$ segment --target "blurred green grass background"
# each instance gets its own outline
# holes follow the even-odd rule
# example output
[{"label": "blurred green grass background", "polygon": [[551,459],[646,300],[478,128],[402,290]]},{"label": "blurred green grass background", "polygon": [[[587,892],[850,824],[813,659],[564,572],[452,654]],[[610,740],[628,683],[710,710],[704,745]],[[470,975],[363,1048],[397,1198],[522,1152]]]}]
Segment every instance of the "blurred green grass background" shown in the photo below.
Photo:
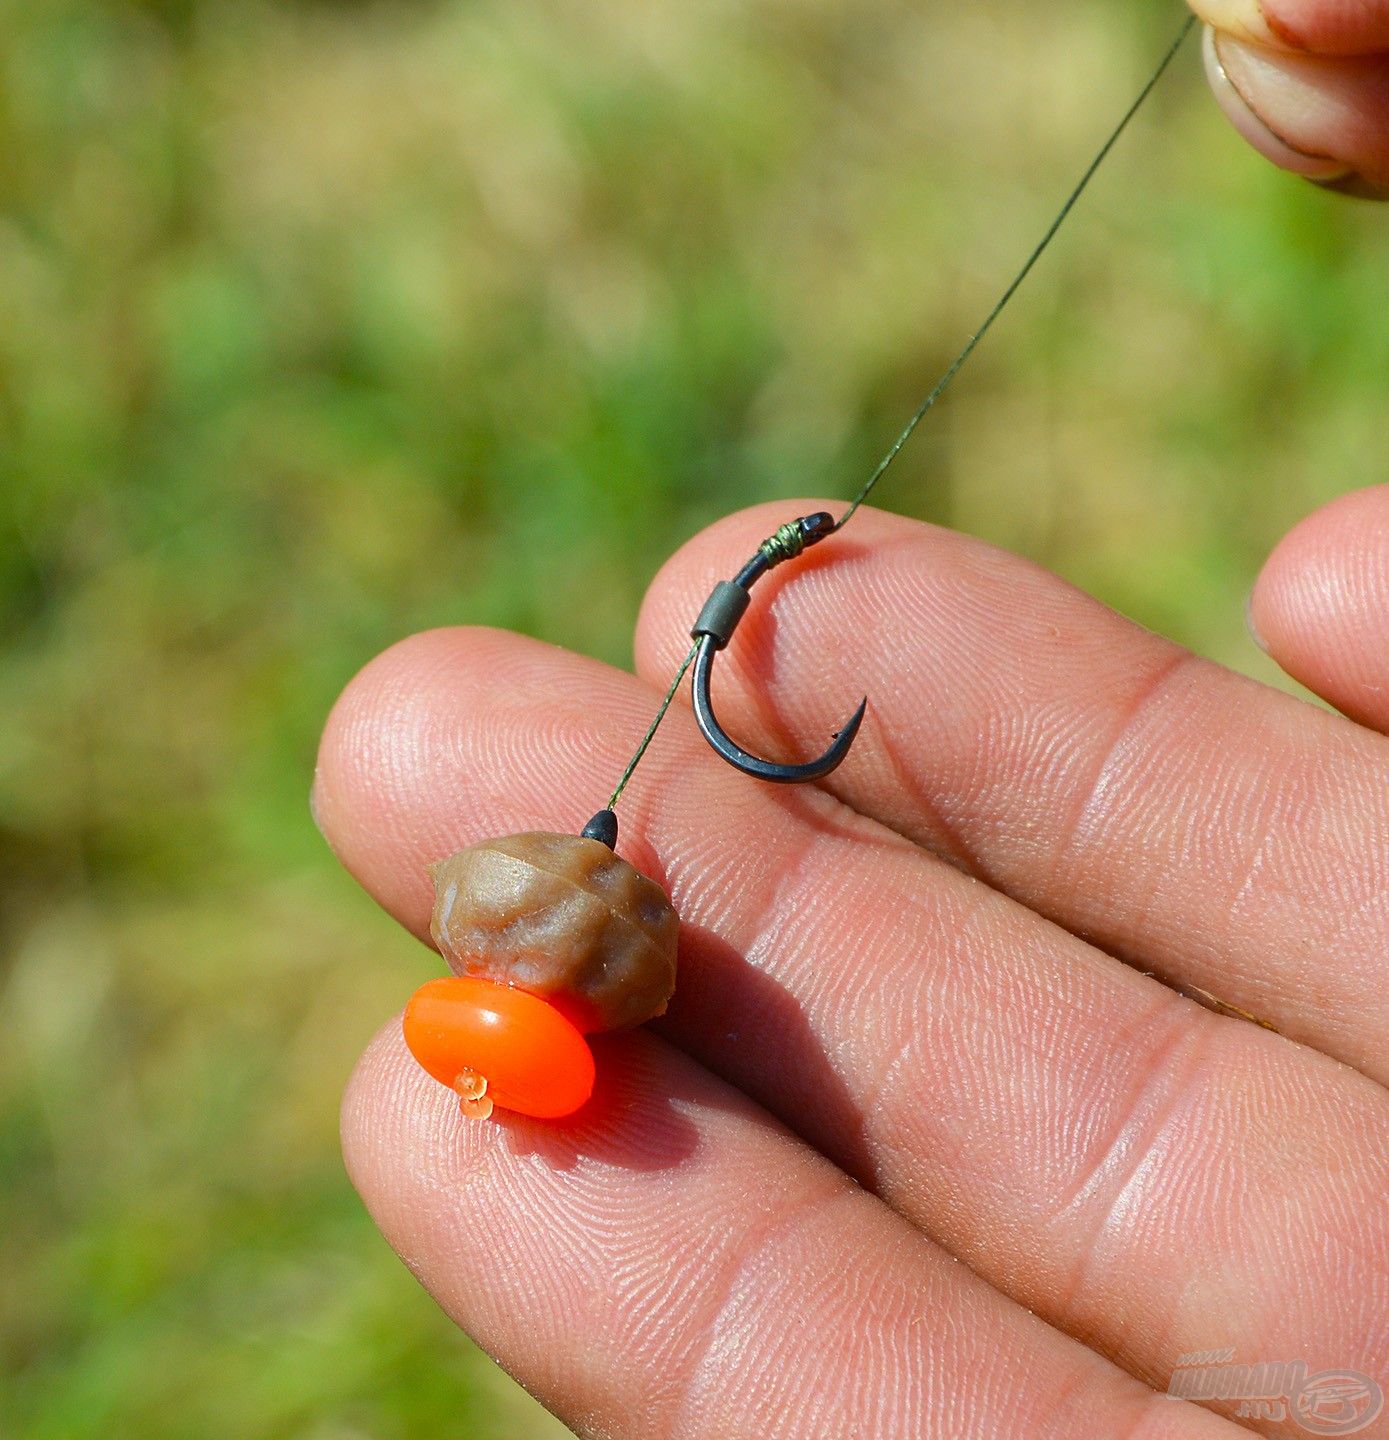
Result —
[{"label": "blurred green grass background", "polygon": [[[375,1235],[339,1168],[336,1098],[359,1047],[432,965],[342,877],[309,823],[306,800],[318,728],[339,687],[376,651],[415,628],[463,620],[509,625],[623,664],[643,584],[672,547],[718,513],[765,497],[851,492],[1001,285],[1177,26],[1170,3],[762,0],[654,7],[621,0],[383,4],[0,1],[0,947],[0,1347],[0,1435],[37,1438],[517,1436],[561,1432],[444,1321]],[[1271,679],[1242,630],[1242,604],[1263,555],[1290,522],[1332,494],[1385,478],[1386,240],[1374,213],[1274,175],[1229,135],[1205,96],[1191,47],[1017,303],[879,493],[879,501],[1021,550],[1203,652]]]}]

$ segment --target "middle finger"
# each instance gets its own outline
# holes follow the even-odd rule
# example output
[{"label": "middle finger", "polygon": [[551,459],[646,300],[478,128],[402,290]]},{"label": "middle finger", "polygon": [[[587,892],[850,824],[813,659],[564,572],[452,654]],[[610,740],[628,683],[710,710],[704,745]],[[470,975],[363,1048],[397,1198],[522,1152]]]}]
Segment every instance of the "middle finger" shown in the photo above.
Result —
[{"label": "middle finger", "polygon": [[[825,783],[833,793],[1132,964],[1221,999],[1389,1083],[1389,740],[1231,672],[1133,624],[1039,567],[968,537],[867,509],[840,541],[815,552],[794,580],[759,598],[722,660],[719,697],[735,733],[755,744],[788,750],[828,732],[866,690],[870,716],[848,762]],[[665,675],[702,598],[787,512],[766,505],[722,521],[676,554],[650,589],[638,642],[638,669]]]}]

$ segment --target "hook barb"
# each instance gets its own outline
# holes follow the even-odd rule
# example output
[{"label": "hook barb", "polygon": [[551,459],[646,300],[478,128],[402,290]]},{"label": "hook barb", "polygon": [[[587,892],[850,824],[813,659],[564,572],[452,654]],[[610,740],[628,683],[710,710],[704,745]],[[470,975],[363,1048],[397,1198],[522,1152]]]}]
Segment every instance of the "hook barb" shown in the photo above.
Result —
[{"label": "hook barb", "polygon": [[844,760],[853,744],[866,712],[866,696],[822,756],[799,764],[774,762],[747,751],[728,735],[715,714],[711,696],[712,670],[717,653],[726,647],[750,603],[751,584],[776,565],[801,553],[804,549],[833,534],[837,524],[828,512],[819,512],[781,527],[758,551],[733,580],[718,583],[690,633],[697,643],[692,679],[693,705],[697,724],[708,743],[722,759],[745,774],[769,782],[791,784],[816,780],[832,772]]}]

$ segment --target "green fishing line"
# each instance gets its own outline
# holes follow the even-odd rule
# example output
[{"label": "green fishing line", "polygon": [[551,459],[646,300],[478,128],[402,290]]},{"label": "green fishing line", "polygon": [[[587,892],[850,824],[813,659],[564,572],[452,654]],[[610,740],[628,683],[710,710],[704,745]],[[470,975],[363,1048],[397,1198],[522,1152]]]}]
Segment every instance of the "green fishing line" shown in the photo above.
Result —
[{"label": "green fishing line", "polygon": [[[1198,21],[1194,15],[1189,16],[1138,94],[1095,155],[1046,230],[1002,294],[923,400],[835,525],[834,530],[842,529],[871,495],[925,416],[938,402],[1035,267],[1114,148],[1170,66]],[[688,651],[650,725],[607,803],[609,811],[615,806],[655,736],[700,648],[697,641]],[[803,544],[794,525],[783,526],[762,545],[762,551],[773,564],[799,554]]]}]

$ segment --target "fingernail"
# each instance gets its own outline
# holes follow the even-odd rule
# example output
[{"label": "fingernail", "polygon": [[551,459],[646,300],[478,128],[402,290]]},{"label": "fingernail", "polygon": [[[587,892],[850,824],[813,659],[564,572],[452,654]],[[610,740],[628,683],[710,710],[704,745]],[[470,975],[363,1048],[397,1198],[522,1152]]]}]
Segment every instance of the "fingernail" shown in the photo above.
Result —
[{"label": "fingernail", "polygon": [[1244,612],[1246,628],[1250,637],[1258,648],[1266,654],[1270,654],[1268,645],[1258,628],[1253,615],[1253,608],[1254,591],[1251,590],[1245,602]]},{"label": "fingernail", "polygon": [[1297,149],[1276,133],[1253,108],[1237,84],[1240,44],[1208,27],[1204,31],[1203,52],[1207,75],[1217,99],[1228,118],[1245,140],[1274,164],[1291,173],[1322,184],[1342,182],[1352,175],[1352,167],[1332,157],[1311,154]]}]

